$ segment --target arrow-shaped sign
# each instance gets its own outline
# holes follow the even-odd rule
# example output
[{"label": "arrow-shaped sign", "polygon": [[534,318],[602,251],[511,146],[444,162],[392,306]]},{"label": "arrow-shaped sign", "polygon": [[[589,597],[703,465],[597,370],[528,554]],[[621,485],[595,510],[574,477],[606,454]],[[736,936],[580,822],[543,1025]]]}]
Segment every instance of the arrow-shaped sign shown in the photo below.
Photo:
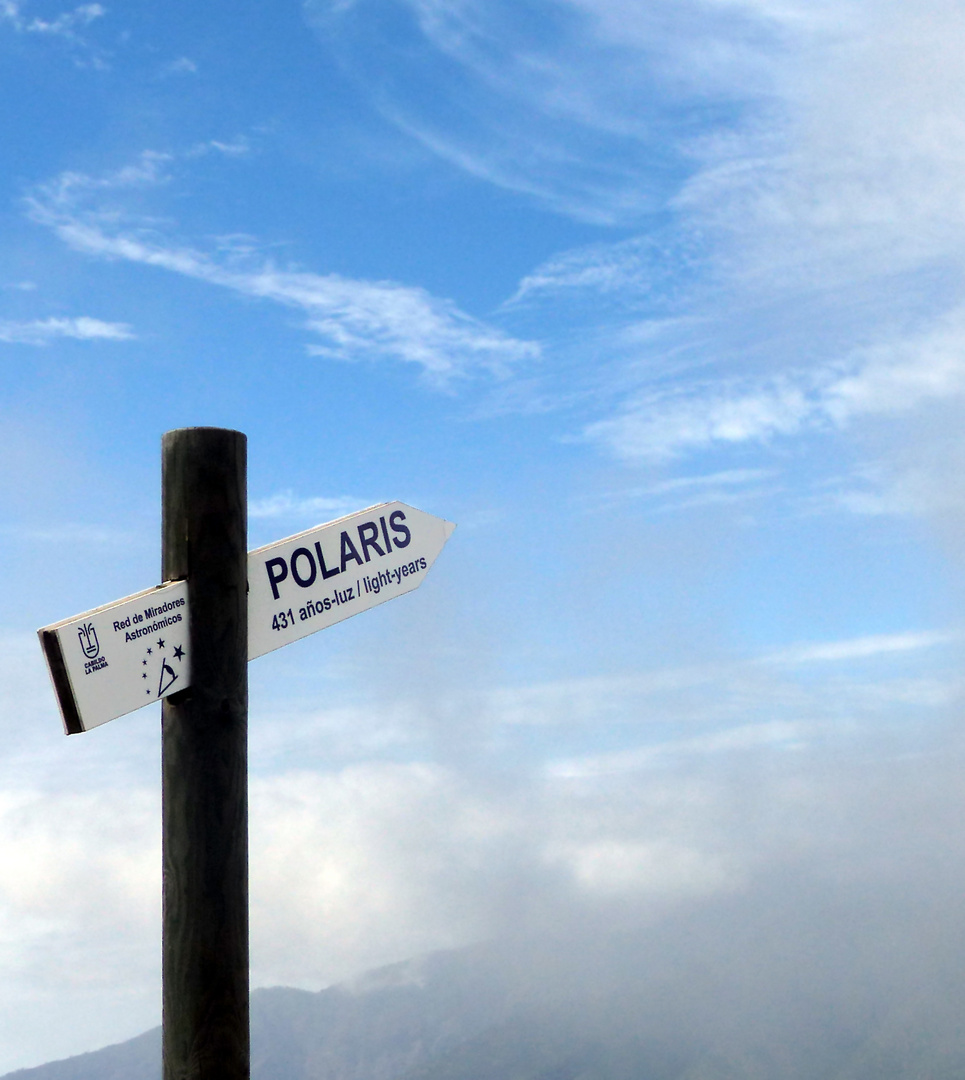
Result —
[{"label": "arrow-shaped sign", "polygon": [[[248,659],[253,659],[418,587],[456,526],[397,501],[372,507],[248,553]],[[68,735],[84,731],[190,686],[188,582],[180,581],[162,585],[38,630]]]},{"label": "arrow-shaped sign", "polygon": [[248,554],[248,658],[254,658],[419,587],[456,525],[398,502],[381,504],[255,550]]}]

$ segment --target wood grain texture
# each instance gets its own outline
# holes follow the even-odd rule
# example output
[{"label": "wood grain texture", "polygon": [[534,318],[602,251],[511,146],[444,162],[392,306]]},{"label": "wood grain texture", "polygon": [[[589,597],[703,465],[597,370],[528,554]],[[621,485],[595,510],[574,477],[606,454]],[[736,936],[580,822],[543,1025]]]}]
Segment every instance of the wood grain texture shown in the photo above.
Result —
[{"label": "wood grain texture", "polygon": [[162,707],[163,927],[163,1080],[248,1080],[250,1071],[249,1025],[247,803],[247,600],[246,439],[240,432],[210,428],[186,428],[163,435],[163,579],[189,581],[191,687],[164,700]]}]

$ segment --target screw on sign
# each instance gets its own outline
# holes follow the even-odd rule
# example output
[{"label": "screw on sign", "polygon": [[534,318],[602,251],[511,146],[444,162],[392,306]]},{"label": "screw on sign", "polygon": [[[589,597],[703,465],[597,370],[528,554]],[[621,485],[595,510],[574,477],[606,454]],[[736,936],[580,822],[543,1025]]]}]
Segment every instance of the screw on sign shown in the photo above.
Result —
[{"label": "screw on sign", "polygon": [[[248,1080],[250,1073],[248,997],[247,812],[247,661],[419,587],[456,526],[399,502],[381,504],[251,551],[246,552],[246,439],[240,432],[213,428],[189,428],[166,433],[162,441],[162,584],[38,630],[67,734],[80,733],[157,700],[162,700],[163,974],[163,1080]],[[214,879],[223,885],[217,896],[205,885]]]}]

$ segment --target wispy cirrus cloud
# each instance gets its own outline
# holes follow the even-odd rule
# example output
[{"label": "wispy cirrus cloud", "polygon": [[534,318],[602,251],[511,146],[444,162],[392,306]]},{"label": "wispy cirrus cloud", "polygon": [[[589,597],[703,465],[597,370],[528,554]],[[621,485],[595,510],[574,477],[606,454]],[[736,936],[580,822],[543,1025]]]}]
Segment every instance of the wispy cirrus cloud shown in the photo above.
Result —
[{"label": "wispy cirrus cloud", "polygon": [[59,339],[73,339],[83,341],[122,341],[133,340],[136,336],[129,324],[105,321],[87,316],[74,317],[53,317],[41,320],[24,321],[0,320],[0,343],[42,346]]},{"label": "wispy cirrus cloud", "polygon": [[796,434],[818,412],[815,402],[805,389],[785,379],[777,383],[729,395],[712,386],[700,385],[648,394],[624,408],[619,416],[589,424],[585,432],[587,438],[604,444],[620,457],[629,460],[661,460],[717,444],[765,441],[779,434]]},{"label": "wispy cirrus cloud", "polygon": [[582,779],[640,772],[665,766],[669,761],[719,756],[723,754],[759,749],[786,750],[801,749],[813,733],[804,725],[781,721],[738,726],[710,734],[670,741],[633,749],[552,762],[547,769],[548,774],[557,778]]},{"label": "wispy cirrus cloud", "polygon": [[99,2],[81,5],[68,12],[64,12],[51,19],[45,19],[38,16],[31,17],[23,12],[23,5],[15,0],[0,0],[0,21],[10,26],[18,32],[58,36],[72,40],[77,40],[77,29],[88,25],[107,14],[107,10]]},{"label": "wispy cirrus cloud", "polygon": [[952,644],[959,640],[959,635],[945,631],[918,631],[905,633],[875,635],[839,641],[808,643],[777,651],[764,657],[763,662],[777,664],[799,665],[813,663],[861,660],[899,653],[913,652]]},{"label": "wispy cirrus cloud", "polygon": [[933,404],[965,397],[965,305],[923,332],[852,350],[850,356],[832,358],[809,369],[791,369],[772,376],[683,377],[648,390],[627,402],[616,416],[587,425],[585,435],[627,460],[662,460],[717,446],[767,443],[778,438],[840,430],[861,419],[901,417]]},{"label": "wispy cirrus cloud", "polygon": [[[142,189],[169,182],[172,155],[145,152],[136,162],[98,178],[70,171],[33,191],[27,198],[28,213],[34,221],[50,229],[72,249],[93,257],[154,267],[300,312],[304,327],[321,340],[306,347],[310,353],[339,359],[391,358],[417,364],[429,380],[439,386],[481,369],[500,376],[518,363],[539,357],[539,344],[518,339],[461,311],[453,302],[433,296],[423,288],[386,281],[369,281],[282,267],[253,253],[250,242],[244,253],[219,247],[210,252],[172,239],[146,219],[127,214],[108,201],[133,188]],[[226,152],[232,148],[219,144],[217,148]]]},{"label": "wispy cirrus cloud", "polygon": [[187,56],[182,56],[167,63],[162,67],[161,72],[162,76],[175,76],[196,74],[198,70],[198,66],[196,62]]},{"label": "wispy cirrus cloud", "polygon": [[[954,631],[912,630],[903,632],[824,641],[810,641],[762,652],[746,658],[672,667],[632,676],[581,678],[494,691],[487,706],[494,722],[510,725],[563,727],[569,725],[622,724],[631,729],[644,724],[657,733],[650,741],[660,741],[660,732],[690,729],[724,731],[752,722],[757,725],[776,715],[792,719],[801,735],[843,713],[880,723],[916,702],[917,707],[949,705],[961,684],[958,675],[941,650],[959,644],[962,636]],[[828,665],[825,681],[819,684],[798,681],[814,664]],[[868,664],[892,664],[894,669],[875,680],[868,679]],[[913,675],[897,666],[905,661]]]},{"label": "wispy cirrus cloud", "polygon": [[106,526],[85,524],[80,522],[59,523],[55,526],[36,526],[21,524],[0,527],[0,533],[14,540],[30,543],[51,544],[63,543],[64,534],[69,534],[73,543],[90,548],[120,548],[131,543],[137,535],[134,531]]},{"label": "wispy cirrus cloud", "polygon": [[[612,229],[596,243],[554,255],[525,275],[501,311],[565,328],[545,349],[566,354],[567,370],[507,398],[508,406],[558,408],[591,399],[597,417],[581,424],[585,438],[630,465],[670,464],[700,455],[760,455],[751,464],[763,466],[778,447],[836,446],[835,474],[850,469],[850,444],[873,424],[891,426],[882,460],[907,455],[907,421],[931,415],[965,396],[965,208],[960,181],[965,145],[959,56],[965,43],[965,17],[953,0],[929,0],[913,7],[891,0],[846,0],[842,3],[750,0],[639,4],[626,0],[527,0],[522,4],[396,0],[393,33],[404,34],[411,67],[382,63],[391,52],[366,1],[309,0],[307,17],[385,114],[429,150],[472,175],[528,196],[558,213]],[[838,508],[869,512],[895,499],[882,492],[840,497]],[[940,454],[932,460],[891,463],[904,476],[934,472]],[[902,497],[903,506],[923,506],[928,499]]]},{"label": "wispy cirrus cloud", "polygon": [[608,490],[588,497],[585,501],[588,506],[615,506],[637,501],[647,502],[649,512],[673,512],[717,505],[744,503],[776,495],[784,489],[785,483],[778,470],[771,468],[745,468],[724,470],[703,474],[685,474],[642,485],[629,485]]},{"label": "wispy cirrus cloud", "polygon": [[679,298],[686,291],[700,264],[708,255],[705,241],[696,232],[674,229],[662,230],[614,243],[603,242],[554,255],[522,278],[515,293],[504,305],[508,309],[562,301],[568,303],[581,300],[596,304],[604,300],[621,300],[633,310],[645,302],[648,312]]},{"label": "wispy cirrus cloud", "polygon": [[[526,196],[559,213],[596,224],[626,224],[655,210],[691,169],[689,143],[711,118],[733,124],[761,79],[749,40],[758,29],[739,6],[691,2],[639,5],[540,0],[435,2],[431,0],[396,0],[392,19],[374,18],[372,1],[311,0],[304,6],[310,23],[385,116],[434,154],[475,177]],[[611,33],[606,17],[621,24],[620,34]]]},{"label": "wispy cirrus cloud", "polygon": [[362,500],[348,496],[334,497],[297,497],[290,489],[264,498],[251,501],[248,505],[248,517],[258,519],[289,518],[300,518],[318,515],[328,515],[326,519],[345,515],[370,504]]},{"label": "wispy cirrus cloud", "polygon": [[107,15],[107,9],[99,3],[86,3],[48,18],[30,13],[30,5],[16,0],[0,0],[0,30],[6,27],[19,35],[30,36],[38,40],[55,41],[70,50],[77,66],[105,70],[108,66],[108,53],[93,43],[88,32],[93,24]]}]

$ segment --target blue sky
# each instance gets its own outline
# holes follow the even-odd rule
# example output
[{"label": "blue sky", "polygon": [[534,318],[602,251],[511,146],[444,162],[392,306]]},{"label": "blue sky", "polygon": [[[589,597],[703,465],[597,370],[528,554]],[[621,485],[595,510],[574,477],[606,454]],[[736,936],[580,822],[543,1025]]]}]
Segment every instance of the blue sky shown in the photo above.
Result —
[{"label": "blue sky", "polygon": [[[645,909],[747,884],[775,856],[835,843],[845,821],[876,822],[862,784],[885,762],[948,760],[960,696],[965,366],[962,13],[952,1],[816,0],[324,0],[276,4],[85,4],[0,0],[0,420],[1,668],[0,1071],[41,1062],[133,1035],[159,1019],[158,715],[150,709],[65,741],[33,633],[36,627],[155,584],[159,565],[159,438],[166,429],[202,423],[248,433],[251,547],[382,500],[401,499],[460,525],[420,591],[252,664],[252,981],[318,987],[376,964],[484,937],[541,912],[618,899]],[[838,819],[824,815],[832,761]]]}]

